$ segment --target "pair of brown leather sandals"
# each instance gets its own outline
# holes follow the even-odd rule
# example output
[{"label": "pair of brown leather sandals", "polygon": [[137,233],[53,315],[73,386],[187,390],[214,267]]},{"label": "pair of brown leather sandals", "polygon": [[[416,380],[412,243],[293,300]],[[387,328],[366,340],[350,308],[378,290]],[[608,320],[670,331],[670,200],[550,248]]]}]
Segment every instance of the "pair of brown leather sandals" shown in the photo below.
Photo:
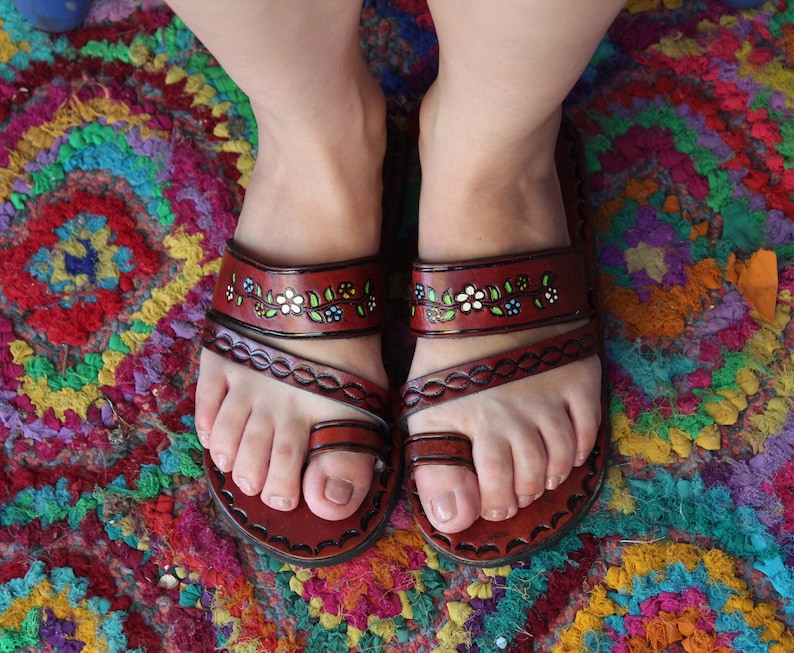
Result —
[{"label": "pair of brown leather sandals", "polygon": [[408,381],[400,391],[400,407],[395,426],[388,391],[360,377],[265,346],[259,336],[294,338],[354,337],[379,331],[385,316],[384,270],[376,260],[366,259],[295,269],[268,266],[249,257],[230,242],[225,252],[214,296],[200,337],[203,346],[233,361],[292,386],[332,399],[361,411],[363,419],[323,422],[312,427],[306,461],[329,451],[353,451],[372,455],[376,465],[368,494],[354,515],[342,521],[326,521],[313,514],[303,500],[295,510],[282,513],[239,491],[229,476],[218,470],[205,450],[205,461],[213,498],[238,531],[278,559],[308,568],[341,563],[361,553],[379,538],[401,493],[404,456],[408,494],[417,525],[429,543],[443,555],[461,564],[490,567],[513,563],[555,543],[583,518],[596,498],[603,481],[608,437],[606,414],[606,383],[602,383],[602,420],[593,454],[554,491],[548,491],[509,520],[494,523],[480,518],[466,531],[452,535],[437,532],[425,515],[412,476],[417,465],[462,465],[474,471],[470,439],[461,433],[422,433],[403,437],[407,417],[419,410],[558,367],[603,351],[596,256],[581,146],[570,123],[564,123],[558,140],[557,164],[572,245],[567,248],[442,265],[414,264],[412,278],[411,329],[422,337],[462,337],[585,320],[585,325],[552,339]]}]

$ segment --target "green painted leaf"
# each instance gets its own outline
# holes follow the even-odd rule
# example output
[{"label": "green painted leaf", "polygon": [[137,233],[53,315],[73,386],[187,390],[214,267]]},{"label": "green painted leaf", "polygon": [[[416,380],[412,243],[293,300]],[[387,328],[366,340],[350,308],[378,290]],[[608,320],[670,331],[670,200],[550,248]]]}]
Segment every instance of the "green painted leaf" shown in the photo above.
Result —
[{"label": "green painted leaf", "polygon": [[493,314],[500,317],[504,316],[504,312],[501,308],[497,307],[491,307],[490,310]]},{"label": "green painted leaf", "polygon": [[238,307],[242,305],[243,301],[243,297],[242,296],[238,296],[236,303],[236,304]]},{"label": "green painted leaf", "polygon": [[320,305],[320,300],[316,293],[312,291],[308,291],[310,306],[314,308]]},{"label": "green painted leaf", "polygon": [[258,284],[257,283],[256,290],[256,295],[261,298],[262,296],[262,289],[260,285]]},{"label": "green painted leaf", "polygon": [[504,286],[506,293],[511,294],[513,291],[513,287],[509,279],[505,282]]},{"label": "green painted leaf", "polygon": [[324,295],[327,301],[332,301],[334,298],[334,293],[333,288],[329,286],[325,291]]},{"label": "green painted leaf", "polygon": [[546,288],[549,284],[550,278],[548,273],[547,273],[543,275],[542,280],[542,286]]},{"label": "green painted leaf", "polygon": [[454,305],[454,301],[449,291],[447,291],[442,295],[442,300],[444,304],[449,306]]},{"label": "green painted leaf", "polygon": [[278,315],[279,311],[275,309],[269,309],[265,314],[266,319],[267,318],[272,318]]},{"label": "green painted leaf", "polygon": [[369,294],[371,291],[371,285],[372,285],[370,280],[367,280],[364,286],[364,292],[365,294]]},{"label": "green painted leaf", "polygon": [[307,313],[312,320],[316,322],[323,322],[323,318],[321,314],[319,312],[315,311],[308,311]]},{"label": "green painted leaf", "polygon": [[364,317],[366,317],[366,315],[365,311],[363,307],[359,305],[360,306],[357,306],[356,310],[359,316]]},{"label": "green painted leaf", "polygon": [[499,289],[494,286],[490,286],[489,289],[490,289],[490,293],[491,299],[495,301],[499,299],[501,296]]},{"label": "green painted leaf", "polygon": [[432,302],[436,302],[437,300],[437,295],[436,291],[432,288],[431,287],[427,287],[427,294],[428,300]]},{"label": "green painted leaf", "polygon": [[449,310],[442,316],[441,321],[448,321],[454,319],[456,315],[456,311],[452,310]]},{"label": "green painted leaf", "polygon": [[541,300],[536,298],[534,301],[534,303],[537,308],[542,310],[544,308],[543,304]]},{"label": "green painted leaf", "polygon": [[269,304],[273,304],[273,296],[271,291],[266,292],[265,301]]}]

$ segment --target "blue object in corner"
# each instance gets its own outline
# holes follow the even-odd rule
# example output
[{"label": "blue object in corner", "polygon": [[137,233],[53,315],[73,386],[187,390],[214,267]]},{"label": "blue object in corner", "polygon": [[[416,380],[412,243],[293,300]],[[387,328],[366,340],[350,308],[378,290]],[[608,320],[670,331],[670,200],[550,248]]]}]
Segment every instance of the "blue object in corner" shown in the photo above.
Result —
[{"label": "blue object in corner", "polygon": [[92,0],[13,0],[18,11],[36,28],[48,32],[64,32],[80,26],[85,18],[91,6]]}]

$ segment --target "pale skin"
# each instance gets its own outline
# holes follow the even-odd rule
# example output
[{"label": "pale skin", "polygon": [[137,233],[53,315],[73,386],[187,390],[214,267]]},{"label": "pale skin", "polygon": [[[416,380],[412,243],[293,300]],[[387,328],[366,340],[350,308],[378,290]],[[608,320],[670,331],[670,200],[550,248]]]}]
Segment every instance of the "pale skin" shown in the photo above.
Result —
[{"label": "pale skin", "polygon": [[[424,99],[420,115],[420,155],[423,175],[419,212],[419,257],[431,263],[533,251],[569,243],[553,159],[561,106],[624,0],[429,0],[440,44],[439,76]],[[358,40],[360,0],[228,0],[168,0],[170,4],[250,97],[259,128],[259,155],[235,233],[235,240],[269,264],[296,265],[341,261],[379,252],[381,169],[385,146],[385,100],[361,58]],[[454,431],[471,436],[477,476],[462,467],[422,467],[416,471],[417,489],[430,519],[440,531],[452,533],[466,529],[479,517],[493,521],[506,519],[547,491],[553,491],[591,452],[600,420],[601,360],[594,357],[423,411],[409,418],[409,432]],[[230,474],[241,490],[279,511],[295,508],[302,494],[313,513],[327,520],[343,519],[356,511],[371,482],[372,458],[356,453],[325,453],[303,470],[310,427],[317,422],[361,415],[330,401],[279,383],[203,351],[196,395],[196,429],[216,464]],[[510,334],[459,339],[419,339],[409,376],[413,377],[547,337],[552,327]],[[383,385],[387,382],[377,335],[366,338],[297,342],[280,339],[272,343],[281,349],[352,372]]]}]

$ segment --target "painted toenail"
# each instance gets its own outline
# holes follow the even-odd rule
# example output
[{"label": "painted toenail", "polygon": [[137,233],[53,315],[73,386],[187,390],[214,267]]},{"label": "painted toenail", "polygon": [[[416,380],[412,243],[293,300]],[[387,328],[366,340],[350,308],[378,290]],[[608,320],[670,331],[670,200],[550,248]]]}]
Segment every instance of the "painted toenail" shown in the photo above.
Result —
[{"label": "painted toenail", "polygon": [[277,510],[285,511],[289,511],[293,509],[295,503],[293,499],[289,497],[279,496],[271,496],[267,502],[270,506]]},{"label": "painted toenail", "polygon": [[547,478],[546,485],[547,490],[554,490],[558,488],[562,484],[566,477],[561,475],[552,476]]},{"label": "painted toenail", "polygon": [[454,492],[444,492],[434,496],[430,500],[432,511],[439,523],[444,523],[454,518],[457,514],[457,509],[456,500]]},{"label": "painted toenail", "polygon": [[491,509],[486,512],[486,519],[490,521],[502,521],[508,518],[509,513],[509,509]]},{"label": "painted toenail", "polygon": [[228,456],[224,455],[219,455],[216,461],[216,464],[219,470],[225,473],[229,473],[232,469],[233,465],[231,460]]},{"label": "painted toenail", "polygon": [[199,440],[201,444],[204,448],[209,448],[210,436],[209,432],[205,431],[197,431],[197,435]]},{"label": "painted toenail", "polygon": [[324,489],[324,495],[326,499],[338,505],[347,505],[352,497],[354,486],[349,480],[338,477],[329,477],[326,481]]}]

